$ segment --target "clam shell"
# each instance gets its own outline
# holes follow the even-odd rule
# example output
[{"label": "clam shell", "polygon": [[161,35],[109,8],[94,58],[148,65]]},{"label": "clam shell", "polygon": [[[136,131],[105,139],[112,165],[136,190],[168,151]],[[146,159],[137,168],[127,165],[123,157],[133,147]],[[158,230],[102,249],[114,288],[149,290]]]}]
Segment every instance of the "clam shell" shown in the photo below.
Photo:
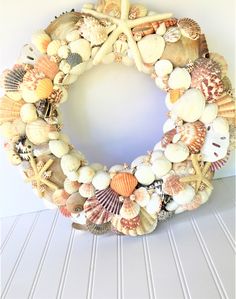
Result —
[{"label": "clam shell", "polygon": [[176,175],[171,175],[165,179],[163,186],[163,191],[169,195],[173,196],[177,194],[184,189],[184,185],[181,181],[180,183],[180,177]]},{"label": "clam shell", "polygon": [[96,190],[103,190],[107,188],[109,186],[111,179],[110,175],[106,172],[101,170],[97,172],[93,178],[92,183]]},{"label": "clam shell", "polygon": [[76,53],[76,54],[80,55],[83,61],[88,61],[91,55],[91,46],[89,42],[85,39],[79,39],[75,41],[74,41],[69,44],[69,47],[72,53]]},{"label": "clam shell", "polygon": [[148,12],[147,8],[141,4],[132,4],[130,7],[128,18],[131,20],[146,16]]},{"label": "clam shell", "polygon": [[204,123],[204,124],[208,124],[212,122],[217,117],[218,111],[218,107],[216,103],[211,103],[213,104],[208,104],[206,105],[204,110],[200,118],[200,121]]},{"label": "clam shell", "polygon": [[[61,166],[64,173],[66,174],[73,171],[77,171],[81,164],[81,162],[76,155],[69,153],[71,154],[64,154],[61,159]],[[62,145],[62,151],[63,149],[66,153],[69,145],[65,143],[63,144]],[[64,150],[63,148],[64,146]]]},{"label": "clam shell", "polygon": [[72,68],[76,66],[82,62],[82,59],[80,55],[76,53],[70,53],[67,58],[66,60],[67,62]]},{"label": "clam shell", "polygon": [[49,137],[48,136],[49,132],[54,130],[54,127],[51,126],[43,120],[41,119],[37,119],[37,120],[26,125],[26,134],[28,138],[33,144],[38,145],[49,141]]},{"label": "clam shell", "polygon": [[171,62],[168,60],[162,59],[158,61],[157,61],[155,65],[155,71],[158,77],[159,76],[163,77],[170,74],[173,70],[173,66]]},{"label": "clam shell", "polygon": [[117,174],[112,178],[110,186],[111,188],[112,189],[119,194],[125,197],[129,197],[131,195],[138,183],[137,179],[131,174],[126,172],[122,172]]},{"label": "clam shell", "polygon": [[68,194],[72,194],[78,191],[80,187],[80,184],[76,181],[72,181],[67,178],[66,178],[64,182],[64,189]]},{"label": "clam shell", "polygon": [[47,78],[53,80],[56,75],[57,74],[59,70],[58,65],[49,58],[49,56],[45,55],[41,55],[37,60],[34,66],[35,69],[39,72],[43,72]]},{"label": "clam shell", "polygon": [[7,122],[11,122],[15,120],[20,118],[20,113],[21,109],[24,104],[24,102],[22,101],[15,101],[6,96],[0,98],[0,124]]},{"label": "clam shell", "polygon": [[166,32],[163,37],[164,37],[165,42],[175,43],[176,42],[181,38],[181,32],[178,27],[170,27]]},{"label": "clam shell", "polygon": [[23,122],[28,123],[35,121],[38,117],[37,115],[37,111],[35,105],[34,105],[30,103],[26,103],[28,104],[24,104],[21,108],[20,112],[20,116]]},{"label": "clam shell", "polygon": [[169,87],[172,89],[186,89],[186,90],[190,87],[191,83],[191,77],[189,73],[185,68],[180,68],[178,67],[174,69],[174,70],[170,75],[168,82]]},{"label": "clam shell", "polygon": [[96,197],[91,197],[93,198],[90,198],[85,201],[84,208],[85,215],[88,220],[96,224],[101,224],[109,222],[112,218],[112,214],[105,210],[102,206],[98,201]]},{"label": "clam shell", "polygon": [[187,146],[181,142],[179,142],[175,144],[171,144],[167,145],[167,146],[164,153],[166,157],[170,162],[177,163],[181,162],[185,160],[186,160],[189,155],[189,150]]},{"label": "clam shell", "polygon": [[135,176],[140,184],[146,185],[150,185],[155,179],[155,175],[153,171],[151,166],[149,165],[140,165],[137,169],[135,173]]},{"label": "clam shell", "polygon": [[95,189],[93,185],[91,184],[82,184],[79,188],[79,193],[80,193],[82,197],[86,198],[90,198],[94,196],[95,194]]},{"label": "clam shell", "polygon": [[69,197],[66,201],[66,208],[67,208],[69,212],[74,213],[81,213],[79,212],[83,211],[83,207],[85,200],[78,192],[76,192],[69,196]]},{"label": "clam shell", "polygon": [[95,224],[87,219],[86,222],[86,226],[89,232],[90,231],[92,234],[97,235],[101,235],[106,233],[110,231],[111,229],[111,223],[109,222],[101,224]]},{"label": "clam shell", "polygon": [[4,89],[6,93],[17,92],[19,91],[20,87],[20,85],[23,81],[24,75],[26,74],[26,70],[21,66],[17,66],[12,70],[6,70],[1,77],[2,84],[1,84]]},{"label": "clam shell", "polygon": [[51,80],[47,78],[46,78],[39,81],[37,87],[35,91],[36,95],[38,98],[39,99],[44,99],[48,97],[52,93],[53,89],[53,84]]},{"label": "clam shell", "polygon": [[181,205],[184,204],[190,203],[193,199],[195,196],[195,192],[194,188],[189,185],[186,185],[183,190],[182,190],[177,194],[173,196],[173,200],[177,203]]},{"label": "clam shell", "polygon": [[137,44],[142,58],[144,63],[150,64],[154,64],[162,55],[165,47],[165,42],[163,38],[163,37],[160,36],[155,34],[151,34],[151,35],[146,36],[140,40]]},{"label": "clam shell", "polygon": [[46,53],[47,49],[48,46],[51,41],[51,39],[50,37],[45,31],[41,30],[36,32],[32,35],[31,41],[32,39],[32,42],[40,53]]},{"label": "clam shell", "polygon": [[156,178],[160,178],[164,176],[171,170],[172,166],[171,162],[164,157],[163,157],[160,159],[155,160],[152,164],[152,169],[156,177]]},{"label": "clam shell", "polygon": [[119,214],[122,204],[119,199],[119,195],[110,188],[107,188],[107,189],[95,192],[97,200],[105,210],[113,214]]},{"label": "clam shell", "polygon": [[147,208],[145,208],[148,213],[152,215],[159,213],[161,209],[162,205],[162,201],[159,195],[155,193],[151,196],[151,198],[146,207]]},{"label": "clam shell", "polygon": [[78,173],[78,181],[81,183],[91,183],[95,174],[95,172],[91,167],[87,166],[83,166],[79,168]]},{"label": "clam shell", "polygon": [[63,141],[61,140],[53,140],[49,141],[49,148],[52,154],[58,158],[62,158],[62,156],[63,156],[69,152],[69,145]]},{"label": "clam shell", "polygon": [[120,216],[123,218],[128,219],[128,220],[133,218],[137,216],[139,216],[138,215],[140,211],[140,206],[135,202],[129,199],[125,199],[122,206],[120,210]]},{"label": "clam shell", "polygon": [[201,29],[197,22],[189,18],[183,18],[178,20],[177,24],[180,29],[181,33],[186,37],[191,39],[194,40],[198,39],[201,33]]},{"label": "clam shell", "polygon": [[59,189],[55,191],[54,192],[52,195],[52,202],[58,206],[62,206],[65,205],[66,202],[70,195],[63,189]]},{"label": "clam shell", "polygon": [[61,46],[62,46],[63,42],[60,40],[55,40],[51,41],[48,45],[47,50],[47,54],[50,56],[54,56],[58,54],[58,51]]},{"label": "clam shell", "polygon": [[139,188],[134,191],[134,195],[132,199],[132,200],[134,199],[141,207],[145,207],[149,201],[150,199],[150,195],[147,190],[146,188],[142,187]]}]

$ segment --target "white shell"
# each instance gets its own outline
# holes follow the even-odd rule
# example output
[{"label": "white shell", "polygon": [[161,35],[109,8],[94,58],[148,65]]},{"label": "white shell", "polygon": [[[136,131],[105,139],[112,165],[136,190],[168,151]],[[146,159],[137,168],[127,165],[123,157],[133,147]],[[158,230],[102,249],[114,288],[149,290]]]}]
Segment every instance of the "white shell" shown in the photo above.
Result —
[{"label": "white shell", "polygon": [[167,42],[174,43],[178,41],[181,37],[181,31],[177,28],[179,27],[170,27],[166,32],[164,35],[164,40]]},{"label": "white shell", "polygon": [[154,150],[151,155],[150,163],[154,163],[156,160],[161,159],[165,159],[164,152],[161,150]]},{"label": "white shell", "polygon": [[113,166],[109,169],[109,173],[111,177],[111,178],[117,173],[123,171],[125,169],[124,165],[123,165],[118,164]]},{"label": "white shell", "polygon": [[82,166],[84,167],[80,167],[78,171],[78,181],[82,183],[91,183],[95,174],[95,172],[91,167],[87,166]]},{"label": "white shell", "polygon": [[75,41],[79,39],[80,39],[80,34],[78,30],[74,30],[70,32],[66,35],[66,40],[69,42]]},{"label": "white shell", "polygon": [[110,175],[107,172],[103,171],[98,171],[93,178],[92,183],[94,187],[98,190],[103,190],[105,189],[109,186],[111,179]]},{"label": "white shell", "polygon": [[155,78],[155,82],[156,86],[162,90],[166,90],[167,88],[167,86],[166,77],[161,77],[159,76]]},{"label": "white shell", "polygon": [[110,53],[104,56],[102,60],[102,63],[105,64],[110,64],[114,62],[115,58],[115,55],[112,51],[112,53]]},{"label": "white shell", "polygon": [[61,157],[69,152],[69,145],[63,141],[61,140],[53,140],[49,141],[49,147],[53,155],[54,155],[58,158],[62,158]]},{"label": "white shell", "polygon": [[38,119],[33,122],[27,124],[26,127],[26,134],[28,138],[33,144],[38,145],[42,143],[48,142],[49,138],[48,135],[50,130],[50,126],[43,120],[42,119]]},{"label": "white shell", "polygon": [[166,148],[164,153],[167,159],[172,162],[174,163],[178,163],[183,161],[186,160],[189,155],[189,150],[187,146],[183,143],[181,142],[179,142],[175,144],[168,144]]},{"label": "white shell", "polygon": [[150,199],[150,195],[146,189],[147,188],[141,187],[137,189],[136,189],[133,194],[133,195],[130,196],[131,201],[132,200],[135,200],[141,207],[145,207]]},{"label": "white shell", "polygon": [[212,122],[217,116],[218,112],[218,108],[217,104],[213,103],[206,105],[204,110],[200,118],[200,121],[204,123],[204,124],[208,124]]},{"label": "white shell", "polygon": [[159,35],[155,34],[150,34],[152,35],[148,35],[141,39],[138,43],[138,47],[140,51],[140,53],[144,62],[144,63],[153,64],[162,56],[165,46],[165,42],[163,38]]},{"label": "white shell", "polygon": [[105,166],[99,163],[93,163],[89,165],[91,166],[90,167],[94,169],[96,171],[100,171],[105,170]]},{"label": "white shell", "polygon": [[150,161],[150,156],[146,155],[141,155],[143,156],[140,156],[134,159],[131,164],[131,168],[134,169],[134,168],[139,166],[143,164],[150,164],[149,159]]},{"label": "white shell", "polygon": [[171,170],[172,166],[171,162],[164,157],[165,158],[157,159],[157,160],[153,162],[152,169],[154,173],[156,176],[156,178],[160,178],[167,174],[170,170]]},{"label": "white shell", "polygon": [[189,73],[185,68],[180,68],[178,67],[174,69],[174,70],[170,75],[168,82],[169,87],[172,89],[186,89],[186,90],[190,87],[191,83],[191,77]]},{"label": "white shell", "polygon": [[171,62],[168,60],[162,59],[164,60],[160,60],[156,62],[155,67],[155,71],[157,75],[163,77],[170,74],[173,70],[173,66]]},{"label": "white shell", "polygon": [[68,74],[70,72],[71,68],[71,67],[67,61],[66,60],[62,60],[59,65],[59,69],[65,74]]},{"label": "white shell", "polygon": [[80,161],[75,155],[71,154],[65,154],[61,159],[61,167],[64,173],[67,175],[68,172],[77,171],[80,166],[81,162]]},{"label": "white shell", "polygon": [[153,171],[151,167],[152,166],[146,165],[140,165],[135,173],[135,177],[137,178],[138,182],[144,185],[148,185],[152,184],[155,179],[155,176]]},{"label": "white shell", "polygon": [[166,206],[166,210],[171,211],[175,211],[179,206],[179,204],[173,200],[174,201],[169,202]]},{"label": "white shell", "polygon": [[186,204],[192,201],[195,195],[195,191],[193,187],[189,185],[186,185],[184,189],[177,194],[178,195],[173,196],[173,200],[177,203],[181,205],[184,204]]},{"label": "white shell", "polygon": [[88,62],[83,62],[79,64],[71,69],[70,74],[76,75],[78,76],[82,74],[86,71],[88,66]]},{"label": "white shell", "polygon": [[204,110],[205,106],[205,99],[203,95],[200,90],[194,89],[189,89],[184,93],[178,101],[173,107],[172,111],[177,114],[178,117],[187,122],[194,122],[198,120],[201,116]]},{"label": "white shell", "polygon": [[62,46],[62,41],[60,40],[55,40],[51,41],[48,45],[47,50],[47,54],[50,56],[56,56],[58,53],[59,48]]},{"label": "white shell", "polygon": [[86,198],[90,198],[94,196],[95,194],[95,189],[93,185],[91,184],[82,184],[79,189],[79,192],[82,197]]},{"label": "white shell", "polygon": [[37,118],[37,111],[35,105],[28,103],[29,104],[25,104],[21,107],[20,114],[22,121],[26,123],[29,123],[36,120]]},{"label": "white shell", "polygon": [[226,119],[221,117],[218,117],[212,122],[213,130],[216,132],[220,134],[225,135],[229,133],[229,124]]},{"label": "white shell", "polygon": [[58,56],[63,59],[67,59],[68,56],[70,52],[70,48],[66,45],[62,45],[58,50]]},{"label": "white shell", "polygon": [[80,186],[80,184],[76,181],[72,181],[67,178],[66,178],[64,182],[64,189],[68,194],[72,194],[78,191]]},{"label": "white shell", "polygon": [[163,133],[169,132],[171,130],[175,128],[175,121],[174,123],[173,119],[170,118],[166,120],[163,126]]},{"label": "white shell", "polygon": [[161,208],[161,206],[162,202],[160,196],[158,194],[154,193],[151,197],[151,198],[148,202],[146,206],[146,211],[150,214],[152,215],[157,213],[160,212]]},{"label": "white shell", "polygon": [[83,61],[88,61],[91,55],[91,46],[89,42],[85,39],[79,39],[75,41],[74,41],[69,44],[69,47],[72,53],[76,53],[80,55],[81,56]]},{"label": "white shell", "polygon": [[156,34],[163,36],[165,34],[166,30],[166,26],[164,22],[163,23],[162,22],[158,28],[157,27]]}]

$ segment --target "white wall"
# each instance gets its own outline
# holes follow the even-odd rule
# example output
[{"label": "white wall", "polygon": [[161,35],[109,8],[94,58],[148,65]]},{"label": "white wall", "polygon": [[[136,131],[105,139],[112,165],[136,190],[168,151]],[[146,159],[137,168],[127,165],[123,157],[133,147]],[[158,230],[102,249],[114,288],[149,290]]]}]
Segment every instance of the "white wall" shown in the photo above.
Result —
[{"label": "white wall", "polygon": [[[64,105],[63,110],[65,121],[65,130],[69,135],[73,143],[80,149],[86,153],[90,161],[100,161],[110,165],[117,162],[129,162],[135,157],[151,148],[159,140],[162,133],[162,124],[165,118],[164,94],[156,88],[152,80],[132,68],[127,68],[117,65],[100,66],[83,75],[71,91],[71,100]],[[19,1],[11,0],[0,0],[0,36],[1,40],[0,73],[6,68],[11,67],[18,56],[22,45],[29,42],[32,32],[45,27],[55,16],[66,10],[75,9],[79,10],[84,1],[74,0],[49,1],[45,0],[35,1],[23,0]],[[187,0],[168,0],[155,2],[150,0],[136,1],[134,2],[146,3],[150,9],[160,12],[173,12],[176,17],[190,17],[198,21],[207,37],[210,50],[224,55],[229,64],[229,76],[235,82],[234,65],[235,41],[233,33],[234,23],[234,0],[216,1],[195,0],[191,2]],[[40,200],[33,194],[29,185],[25,185],[14,167],[9,164],[1,145],[0,152],[0,185],[1,189],[0,198],[0,216],[22,213],[40,209],[44,207]],[[220,176],[227,176],[235,174],[232,161],[220,172]]]}]

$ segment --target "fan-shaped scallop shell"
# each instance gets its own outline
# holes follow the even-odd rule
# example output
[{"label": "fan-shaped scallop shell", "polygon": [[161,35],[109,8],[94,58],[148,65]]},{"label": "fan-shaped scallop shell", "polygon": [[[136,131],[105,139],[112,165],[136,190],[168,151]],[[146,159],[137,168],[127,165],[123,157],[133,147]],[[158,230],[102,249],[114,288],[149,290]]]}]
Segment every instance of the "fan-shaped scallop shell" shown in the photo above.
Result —
[{"label": "fan-shaped scallop shell", "polygon": [[66,201],[66,206],[69,212],[74,213],[81,213],[79,212],[83,211],[83,207],[85,200],[79,193],[80,192],[76,192],[69,196],[69,197]]},{"label": "fan-shaped scallop shell", "polygon": [[93,234],[97,235],[101,235],[106,233],[110,231],[111,229],[111,222],[109,222],[101,224],[96,224],[92,222],[87,219],[86,222],[86,226],[88,230],[89,231]]},{"label": "fan-shaped scallop shell", "polygon": [[181,181],[180,183],[180,177],[176,175],[172,175],[168,177],[167,177],[163,185],[163,192],[164,192],[169,195],[173,196],[177,194],[184,189],[184,185]]},{"label": "fan-shaped scallop shell", "polygon": [[110,188],[107,188],[107,189],[95,192],[97,200],[101,204],[104,209],[113,214],[119,214],[122,204],[119,199],[119,195]]},{"label": "fan-shaped scallop shell", "polygon": [[126,229],[133,230],[137,228],[140,225],[141,221],[139,214],[138,216],[137,216],[133,218],[128,220],[129,219],[121,218],[120,222],[122,226]]},{"label": "fan-shaped scallop shell", "polygon": [[228,161],[230,157],[230,151],[228,151],[226,157],[224,157],[224,158],[217,161],[211,163],[210,170],[213,172],[217,171],[223,167]]},{"label": "fan-shaped scallop shell", "polygon": [[49,97],[53,90],[53,85],[52,81],[48,78],[45,78],[39,81],[35,91],[35,93],[39,100],[40,99],[44,99],[48,97]]},{"label": "fan-shaped scallop shell", "polygon": [[25,88],[32,91],[36,90],[37,86],[39,81],[45,78],[45,74],[43,72],[39,72],[35,69],[27,71],[25,75],[24,76],[23,81],[21,85],[22,88]]},{"label": "fan-shaped scallop shell", "polygon": [[218,107],[218,116],[220,116],[226,118],[234,118],[236,117],[235,113],[236,107],[236,103],[234,99],[228,95],[226,95],[216,100],[216,103]]},{"label": "fan-shaped scallop shell", "polygon": [[132,198],[130,197],[133,201],[133,198],[141,207],[145,207],[150,199],[150,195],[145,187],[141,187],[135,190],[133,196],[132,194]]},{"label": "fan-shaped scallop shell", "polygon": [[71,217],[71,214],[66,207],[67,206],[61,206],[59,209],[61,213],[63,216],[69,218],[67,217]]},{"label": "fan-shaped scallop shell", "polygon": [[146,16],[148,12],[147,8],[141,4],[134,4],[130,6],[130,9],[128,18],[132,20],[135,19]]},{"label": "fan-shaped scallop shell", "polygon": [[85,204],[84,205],[84,211],[86,216],[88,220],[96,224],[101,224],[109,222],[112,218],[112,214],[104,209],[100,203],[98,201],[96,197],[92,197],[92,198],[86,200]]},{"label": "fan-shaped scallop shell", "polygon": [[119,194],[126,197],[130,196],[134,190],[138,183],[137,179],[131,174],[126,172],[122,172],[117,174],[112,178],[110,185],[111,189],[112,189]]},{"label": "fan-shaped scallop shell", "polygon": [[86,198],[90,198],[94,196],[95,194],[95,189],[93,185],[88,183],[88,184],[85,183],[83,184],[79,187],[79,191],[81,195],[82,196]]},{"label": "fan-shaped scallop shell", "polygon": [[20,118],[20,112],[21,108],[24,104],[24,102],[22,101],[15,101],[6,96],[2,96],[4,97],[0,98],[0,124],[6,122],[11,122],[15,120]]},{"label": "fan-shaped scallop shell", "polygon": [[193,40],[194,40],[198,39],[200,34],[201,34],[201,29],[197,22],[189,18],[181,18],[183,19],[179,19],[177,23],[179,28],[180,28],[182,35]]},{"label": "fan-shaped scallop shell", "polygon": [[170,27],[166,32],[163,37],[166,42],[174,43],[178,41],[181,37],[181,33],[178,27]]},{"label": "fan-shaped scallop shell", "polygon": [[224,57],[221,55],[217,53],[210,53],[210,59],[212,59],[214,61],[220,66],[221,72],[222,77],[226,76],[226,75],[228,71],[228,65]]},{"label": "fan-shaped scallop shell", "polygon": [[204,143],[206,134],[206,129],[205,125],[201,122],[197,121],[193,123],[187,123],[182,126],[178,127],[178,133],[182,134],[180,139],[184,144],[188,146],[190,153],[198,153],[201,149]]},{"label": "fan-shaped scallop shell", "polygon": [[163,137],[162,136],[161,144],[163,148],[167,148],[165,147],[172,142],[174,137],[177,133],[177,132],[176,128],[173,129],[165,133]]},{"label": "fan-shaped scallop shell", "polygon": [[135,202],[127,198],[128,199],[125,199],[122,206],[120,210],[120,216],[123,218],[127,219],[131,219],[135,217],[139,214],[140,210],[140,206]]},{"label": "fan-shaped scallop shell", "polygon": [[41,55],[37,60],[34,66],[35,70],[36,70],[39,72],[40,72],[44,73],[46,77],[52,80],[53,80],[56,75],[57,74],[59,70],[58,65],[49,58],[49,56],[45,55]]},{"label": "fan-shaped scallop shell", "polygon": [[3,84],[1,84],[5,91],[6,92],[14,92],[18,91],[23,80],[24,75],[26,74],[26,70],[21,66],[17,66],[12,70],[6,70],[3,74],[1,79],[2,83]]}]

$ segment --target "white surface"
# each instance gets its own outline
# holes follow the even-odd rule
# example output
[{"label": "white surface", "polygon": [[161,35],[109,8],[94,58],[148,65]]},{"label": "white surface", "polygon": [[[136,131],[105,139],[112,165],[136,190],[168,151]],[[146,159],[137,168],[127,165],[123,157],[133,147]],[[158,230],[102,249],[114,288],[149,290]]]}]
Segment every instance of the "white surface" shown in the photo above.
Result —
[{"label": "white surface", "polygon": [[234,178],[219,179],[215,184],[215,190],[211,200],[201,208],[195,211],[179,215],[165,223],[160,224],[153,234],[143,237],[134,238],[112,235],[94,236],[87,233],[72,230],[70,222],[54,211],[45,211],[2,219],[2,237],[0,250],[1,258],[1,299],[52,299],[56,298],[73,299],[174,299],[186,298],[199,299],[235,299],[235,273],[234,269],[235,253],[235,224]]},{"label": "white surface", "polygon": [[[120,162],[129,162],[138,155],[153,147],[156,141],[160,139],[162,132],[162,126],[165,117],[164,96],[155,86],[154,82],[146,76],[137,72],[134,68],[126,68],[122,66],[111,65],[109,66],[100,66],[83,75],[72,89],[70,102],[64,105],[63,110],[66,115],[65,128],[74,144],[87,154],[90,161],[102,161],[108,164]],[[59,15],[62,11],[74,9],[79,10],[84,1],[78,0],[46,1],[48,0],[34,1],[24,0],[20,1],[10,0],[6,1],[0,0],[0,36],[1,40],[0,59],[0,72],[13,65],[20,52],[21,46],[30,41],[31,35],[35,30],[46,27],[55,15]],[[220,53],[225,56],[229,64],[229,76],[234,82],[234,59],[235,47],[233,31],[235,18],[234,13],[234,0],[218,1],[193,0],[190,5],[189,0],[179,0],[174,2],[170,0],[155,2],[150,0],[134,1],[135,2],[143,2],[151,9],[161,12],[173,12],[176,17],[190,17],[198,21],[207,37],[210,50]],[[16,169],[8,165],[4,151],[1,146],[0,151],[0,175],[1,193],[0,197],[1,215],[10,215],[37,210],[44,207],[31,191],[30,186],[26,186],[16,173]],[[220,176],[228,176],[234,174],[233,160],[221,171]]]}]

